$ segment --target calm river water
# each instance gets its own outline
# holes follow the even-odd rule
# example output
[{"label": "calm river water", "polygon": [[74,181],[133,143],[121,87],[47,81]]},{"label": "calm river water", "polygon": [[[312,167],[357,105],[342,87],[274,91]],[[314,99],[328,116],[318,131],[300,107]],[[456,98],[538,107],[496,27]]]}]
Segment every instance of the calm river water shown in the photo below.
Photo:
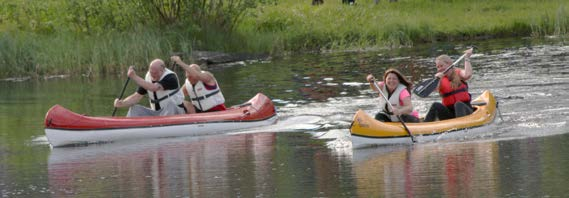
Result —
[{"label": "calm river water", "polygon": [[[221,85],[229,105],[240,104],[260,91],[271,97],[278,106],[279,122],[272,126],[220,135],[172,138],[90,145],[78,147],[51,148],[44,134],[43,117],[51,105],[60,104],[78,113],[106,117],[113,112],[112,102],[122,87],[125,77],[107,77],[91,79],[83,77],[14,81],[0,81],[0,197],[567,197],[569,176],[569,128],[567,122],[569,113],[569,46],[559,39],[543,40],[516,39],[512,40],[496,40],[473,43],[479,47],[472,59],[475,74],[469,84],[474,97],[484,90],[491,90],[497,98],[503,119],[497,118],[494,124],[462,137],[442,141],[352,149],[348,130],[353,114],[358,108],[374,114],[377,109],[377,99],[364,81],[368,71],[380,76],[387,67],[396,67],[416,81],[434,76],[434,57],[445,52],[456,58],[465,49],[465,45],[437,44],[406,49],[297,55],[273,60],[211,68]],[[429,105],[438,100],[437,93],[425,99],[414,96],[413,102],[422,116]],[[132,93],[136,87],[131,83],[127,93]]]}]

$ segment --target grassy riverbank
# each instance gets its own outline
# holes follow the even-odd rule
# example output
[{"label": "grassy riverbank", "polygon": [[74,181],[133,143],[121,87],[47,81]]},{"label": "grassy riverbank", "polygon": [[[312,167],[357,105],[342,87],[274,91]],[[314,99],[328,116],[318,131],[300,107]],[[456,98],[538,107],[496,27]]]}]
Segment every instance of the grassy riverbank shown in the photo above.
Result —
[{"label": "grassy riverbank", "polygon": [[[313,6],[307,0],[284,0],[276,2],[264,1],[245,11],[231,27],[205,25],[210,18],[204,17],[204,21],[147,22],[155,19],[152,15],[136,15],[138,10],[125,5],[105,4],[88,9],[100,9],[111,14],[90,15],[88,23],[65,16],[65,10],[57,9],[60,5],[53,1],[45,5],[20,8],[24,3],[1,7],[5,14],[0,14],[0,78],[20,76],[37,76],[53,74],[71,74],[98,75],[125,72],[127,65],[146,65],[149,60],[157,57],[166,58],[174,52],[191,53],[193,49],[232,52],[267,52],[278,55],[288,52],[357,49],[369,49],[389,47],[411,47],[415,44],[444,41],[461,41],[505,37],[537,37],[569,34],[569,3],[559,0],[544,1],[530,0],[479,1],[453,0],[401,0],[391,3],[384,0],[375,5],[374,0],[359,0],[354,6],[344,5],[337,1],[327,0],[323,5]],[[20,13],[36,13],[25,17]],[[212,21],[223,25],[227,22]],[[0,1],[5,5],[7,1]]]},{"label": "grassy riverbank", "polygon": [[346,6],[337,1],[326,1],[322,6],[312,6],[301,0],[290,0],[277,6],[268,6],[260,7],[255,18],[248,18],[244,23],[244,29],[250,30],[254,29],[258,30],[260,35],[274,35],[271,40],[278,41],[276,47],[286,50],[340,49],[353,48],[411,46],[416,43],[461,40],[471,40],[504,37],[533,36],[538,37],[548,35],[566,35],[569,31],[569,3],[562,1],[528,1],[506,0],[502,1],[418,0],[401,1],[393,3],[385,1],[375,4],[373,0],[360,0],[356,6]]}]

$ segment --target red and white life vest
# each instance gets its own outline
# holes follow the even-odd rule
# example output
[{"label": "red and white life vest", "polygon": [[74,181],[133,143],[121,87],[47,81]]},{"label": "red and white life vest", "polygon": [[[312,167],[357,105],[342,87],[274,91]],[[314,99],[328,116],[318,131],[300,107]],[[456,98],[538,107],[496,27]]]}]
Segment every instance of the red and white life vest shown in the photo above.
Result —
[{"label": "red and white life vest", "polygon": [[[470,103],[471,99],[471,95],[468,91],[468,86],[466,82],[462,81],[461,85],[455,89],[454,90],[451,86],[451,82],[446,75],[441,80],[439,90],[439,92],[442,97],[442,103],[447,107],[453,107],[456,102],[459,102]],[[457,74],[458,76],[460,71],[460,70],[455,70]]]},{"label": "red and white life vest", "polygon": [[[184,97],[183,93],[180,90],[180,86],[178,80],[178,88],[173,90],[160,90],[155,92],[153,91],[147,90],[150,103],[151,109],[156,110],[156,103],[160,104],[160,108],[166,106],[168,102],[171,102],[176,105],[179,105],[183,103]],[[176,73],[166,68],[165,67],[165,71],[158,81],[162,80],[165,76],[174,73],[172,74],[176,75],[176,79],[178,79]],[[145,81],[153,83],[152,82],[151,76],[149,72],[147,72],[145,77]]]},{"label": "red and white life vest", "polygon": [[213,107],[219,105],[224,104],[225,100],[223,95],[219,87],[219,85],[216,80],[216,88],[212,90],[206,89],[206,85],[201,81],[199,81],[193,86],[187,78],[185,84],[186,89],[190,97],[192,104],[201,111],[207,111]]}]

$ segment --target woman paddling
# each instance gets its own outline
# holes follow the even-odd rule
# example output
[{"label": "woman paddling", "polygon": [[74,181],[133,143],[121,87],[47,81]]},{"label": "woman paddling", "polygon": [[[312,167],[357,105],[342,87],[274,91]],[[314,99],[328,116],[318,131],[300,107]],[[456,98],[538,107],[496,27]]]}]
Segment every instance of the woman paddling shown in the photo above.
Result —
[{"label": "woman paddling", "polygon": [[436,102],[432,104],[426,116],[424,121],[427,122],[438,120],[443,120],[470,115],[473,111],[470,103],[471,101],[471,95],[468,91],[468,85],[465,81],[470,79],[473,73],[471,64],[470,63],[470,56],[472,55],[473,49],[469,49],[465,51],[464,65],[464,69],[461,69],[454,67],[450,69],[445,73],[443,73],[453,62],[451,58],[447,55],[438,56],[435,61],[438,73],[434,76],[441,79],[436,89],[438,90],[442,98],[442,103]]},{"label": "woman paddling", "polygon": [[382,91],[380,94],[384,92],[387,96],[394,109],[391,109],[383,97],[380,96],[380,106],[382,109],[376,114],[375,119],[385,122],[396,122],[400,120],[396,117],[399,115],[404,122],[419,122],[418,113],[417,111],[413,110],[413,106],[411,100],[411,83],[397,70],[392,68],[385,71],[383,78],[383,81],[379,82],[375,81],[375,77],[370,73],[366,78],[373,90],[378,91],[376,87],[370,84],[375,82]]}]

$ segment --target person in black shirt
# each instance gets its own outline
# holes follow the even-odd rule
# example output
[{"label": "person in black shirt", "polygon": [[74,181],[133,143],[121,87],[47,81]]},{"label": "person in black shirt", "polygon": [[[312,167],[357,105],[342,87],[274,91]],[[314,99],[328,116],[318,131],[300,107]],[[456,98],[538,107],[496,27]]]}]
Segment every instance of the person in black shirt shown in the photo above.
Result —
[{"label": "person in black shirt", "polygon": [[[118,108],[123,107],[130,107],[126,117],[147,116],[159,116],[181,114],[185,113],[183,102],[184,96],[180,89],[177,74],[166,68],[164,63],[161,59],[156,59],[150,63],[148,71],[144,79],[137,75],[134,66],[130,66],[127,74],[139,87],[137,91],[131,95],[121,100],[117,98],[114,103],[114,106]],[[147,94],[150,102],[150,108],[145,107],[136,104],[145,96]]]}]

